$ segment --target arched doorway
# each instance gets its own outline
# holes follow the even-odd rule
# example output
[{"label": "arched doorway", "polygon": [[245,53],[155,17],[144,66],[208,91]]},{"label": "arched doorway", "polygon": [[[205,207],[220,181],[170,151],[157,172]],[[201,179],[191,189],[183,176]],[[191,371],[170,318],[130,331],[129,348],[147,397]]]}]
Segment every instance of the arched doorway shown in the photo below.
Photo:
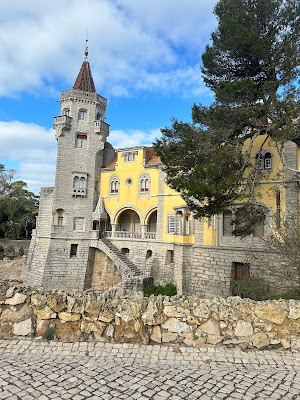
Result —
[{"label": "arched doorway", "polygon": [[146,228],[145,237],[148,239],[154,239],[156,238],[157,220],[157,210],[153,210],[150,214],[146,220]]},{"label": "arched doorway", "polygon": [[140,220],[139,216],[135,211],[130,209],[125,209],[119,216],[117,222],[116,233],[116,237],[120,237],[139,238],[141,237]]}]

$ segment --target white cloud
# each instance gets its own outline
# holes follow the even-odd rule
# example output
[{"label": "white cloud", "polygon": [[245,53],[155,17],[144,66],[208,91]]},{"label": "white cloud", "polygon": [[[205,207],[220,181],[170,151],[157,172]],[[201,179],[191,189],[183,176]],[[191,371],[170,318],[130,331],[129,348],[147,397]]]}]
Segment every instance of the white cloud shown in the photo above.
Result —
[{"label": "white cloud", "polygon": [[[76,0],[55,0],[43,2],[36,0],[28,0],[24,2],[12,0],[8,2],[0,1],[0,59],[0,95],[12,96],[23,90],[34,92],[42,88],[48,92],[57,90],[55,86],[57,79],[64,81],[67,88],[73,84],[83,56],[84,41],[87,31],[89,35],[90,58],[94,77],[98,92],[118,96],[128,96],[132,90],[148,90],[153,80],[152,90],[161,91],[160,82],[164,82],[162,75],[176,75],[181,80],[180,84],[170,78],[168,86],[162,86],[164,90],[190,93],[191,84],[186,87],[187,80],[183,77],[200,62],[200,55],[209,36],[215,25],[215,20],[211,12],[215,1],[197,0],[166,0],[162,2],[157,0]],[[199,77],[196,87],[202,84]],[[149,85],[140,85],[145,80]]]},{"label": "white cloud", "polygon": [[110,132],[109,141],[115,148],[119,148],[128,147],[138,146],[142,145],[151,146],[155,139],[161,136],[161,133],[159,128],[147,132],[139,130],[113,130]]},{"label": "white cloud", "polygon": [[41,186],[53,186],[54,182],[56,151],[56,143],[54,130],[45,128],[34,124],[28,124],[17,121],[5,122],[0,122],[0,139],[1,143],[0,150],[0,159],[15,161],[16,159],[20,164],[18,171],[18,178],[25,181],[31,191],[38,193]]}]

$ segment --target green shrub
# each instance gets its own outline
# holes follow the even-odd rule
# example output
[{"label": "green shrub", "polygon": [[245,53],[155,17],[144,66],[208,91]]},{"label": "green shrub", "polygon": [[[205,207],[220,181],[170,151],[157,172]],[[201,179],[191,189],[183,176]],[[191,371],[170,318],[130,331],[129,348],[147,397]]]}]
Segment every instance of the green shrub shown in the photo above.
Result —
[{"label": "green shrub", "polygon": [[49,341],[54,339],[54,337],[55,327],[50,327],[52,328],[49,328],[44,332],[42,336],[44,340],[45,340]]},{"label": "green shrub", "polygon": [[296,300],[300,300],[300,288],[296,288],[287,292],[278,294],[271,297],[271,298],[276,300],[281,299],[289,300],[292,299]]},{"label": "green shrub", "polygon": [[270,296],[270,291],[269,287],[262,279],[255,277],[250,277],[246,279],[244,279],[231,281],[231,292],[233,296],[238,296],[242,298],[249,298],[255,300],[267,300]]},{"label": "green shrub", "polygon": [[156,296],[161,295],[159,294],[166,296],[173,296],[177,294],[177,291],[175,286],[171,283],[170,283],[163,286],[159,285],[157,286],[153,285],[149,287],[145,291],[145,297],[148,297],[152,295],[152,294]]}]

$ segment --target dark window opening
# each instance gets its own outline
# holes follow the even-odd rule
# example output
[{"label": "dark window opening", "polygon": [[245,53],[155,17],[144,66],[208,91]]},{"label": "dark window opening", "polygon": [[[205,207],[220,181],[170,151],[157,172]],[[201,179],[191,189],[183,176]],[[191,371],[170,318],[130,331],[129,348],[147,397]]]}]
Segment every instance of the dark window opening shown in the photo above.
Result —
[{"label": "dark window opening", "polygon": [[71,244],[70,255],[72,257],[78,256],[77,255],[78,244]]},{"label": "dark window opening", "polygon": [[148,259],[152,257],[152,250],[147,250],[146,257],[146,259]]},{"label": "dark window opening", "polygon": [[93,221],[93,230],[99,230],[99,221]]},{"label": "dark window opening", "polygon": [[172,250],[167,250],[166,257],[166,265],[170,265],[174,263],[174,251]]},{"label": "dark window opening", "polygon": [[232,266],[233,274],[233,279],[236,280],[244,280],[250,278],[250,267],[249,263],[233,262]]},{"label": "dark window opening", "polygon": [[121,250],[121,254],[128,255],[130,251],[129,248],[122,248]]}]

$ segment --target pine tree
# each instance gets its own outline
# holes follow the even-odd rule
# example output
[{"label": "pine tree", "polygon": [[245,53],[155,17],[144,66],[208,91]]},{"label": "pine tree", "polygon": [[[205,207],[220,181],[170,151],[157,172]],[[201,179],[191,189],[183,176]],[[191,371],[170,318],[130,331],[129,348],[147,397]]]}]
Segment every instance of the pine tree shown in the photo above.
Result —
[{"label": "pine tree", "polygon": [[211,36],[211,41],[202,56],[203,65],[202,72],[205,84],[214,92],[215,100],[209,107],[194,104],[192,111],[192,123],[185,123],[174,119],[171,127],[162,129],[162,138],[154,144],[157,153],[164,163],[169,185],[181,193],[190,208],[194,211],[196,216],[201,217],[223,212],[237,200],[243,200],[245,205],[245,214],[250,216],[250,225],[244,224],[248,234],[256,213],[255,203],[257,192],[257,188],[261,175],[254,166],[250,156],[253,143],[257,136],[264,135],[264,144],[270,137],[274,140],[280,156],[286,140],[293,140],[300,145],[299,90],[299,75],[300,55],[299,48],[300,4],[299,0],[219,0],[214,11],[218,20],[218,26]]}]

